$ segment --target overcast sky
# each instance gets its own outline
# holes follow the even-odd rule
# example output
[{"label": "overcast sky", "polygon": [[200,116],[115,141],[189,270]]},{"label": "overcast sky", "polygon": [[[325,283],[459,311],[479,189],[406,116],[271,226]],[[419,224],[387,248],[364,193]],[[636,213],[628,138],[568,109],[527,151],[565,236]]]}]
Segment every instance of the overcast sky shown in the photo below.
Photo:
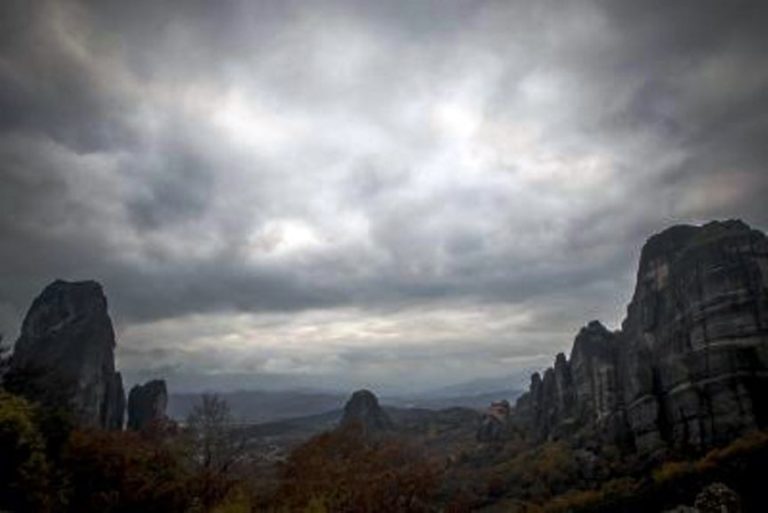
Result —
[{"label": "overcast sky", "polygon": [[738,217],[759,229],[768,228],[768,35],[765,2],[655,1],[299,1],[3,1],[0,5],[0,328],[11,342],[33,297],[52,279],[97,279],[104,285],[118,334],[118,366],[133,380],[162,375],[174,389],[311,386],[348,388],[365,385],[387,392],[426,388],[547,365],[558,351],[569,350],[578,328],[595,318],[617,329],[631,295],[640,247],[648,236],[672,224]]}]

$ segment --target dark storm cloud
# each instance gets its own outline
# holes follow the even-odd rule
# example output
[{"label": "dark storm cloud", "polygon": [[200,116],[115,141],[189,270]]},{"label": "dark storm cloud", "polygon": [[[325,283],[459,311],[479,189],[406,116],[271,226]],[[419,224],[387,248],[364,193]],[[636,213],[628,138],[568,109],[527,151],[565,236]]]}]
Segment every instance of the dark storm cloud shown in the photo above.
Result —
[{"label": "dark storm cloud", "polygon": [[160,161],[151,163],[156,168],[148,173],[145,190],[138,193],[127,204],[128,216],[138,230],[158,228],[167,223],[177,223],[187,219],[199,217],[209,207],[210,193],[214,181],[213,177],[214,169],[209,168],[204,156],[195,154],[184,148],[176,148],[170,147],[162,156]]},{"label": "dark storm cloud", "polygon": [[104,82],[109,80],[106,69],[96,69],[88,53],[99,50],[102,42],[95,40],[86,41],[93,48],[81,48],[68,44],[66,30],[88,31],[89,27],[73,25],[64,26],[62,18],[70,11],[76,11],[74,4],[47,2],[28,2],[11,0],[0,7],[2,37],[0,47],[0,108],[3,113],[0,128],[5,133],[20,133],[46,136],[79,152],[88,152],[125,145],[129,136],[123,120],[131,107]]},{"label": "dark storm cloud", "polygon": [[[440,361],[428,382],[462,362],[481,375],[567,347],[578,325],[598,316],[615,326],[631,293],[634,265],[644,238],[670,224],[739,216],[760,229],[768,226],[765,135],[768,131],[768,39],[762,25],[767,13],[762,2],[380,2],[224,2],[4,2],[0,8],[0,186],[0,329],[12,334],[35,293],[55,277],[102,280],[122,334],[128,371],[149,362],[190,375],[202,372],[304,373],[312,361],[327,374],[410,374],[433,355]],[[465,320],[437,334],[426,328],[448,317]],[[496,315],[515,317],[512,325],[484,330],[477,323],[493,324]],[[306,354],[290,345],[304,336],[317,348]],[[198,353],[209,347],[221,347],[211,362]],[[482,310],[480,318],[462,316],[469,307]]]}]

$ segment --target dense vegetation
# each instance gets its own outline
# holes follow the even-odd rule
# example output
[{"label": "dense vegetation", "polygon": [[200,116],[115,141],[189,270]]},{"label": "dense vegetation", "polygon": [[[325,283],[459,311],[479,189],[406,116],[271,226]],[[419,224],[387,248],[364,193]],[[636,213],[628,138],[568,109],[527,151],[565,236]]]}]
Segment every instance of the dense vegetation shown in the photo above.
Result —
[{"label": "dense vegetation", "polygon": [[278,512],[461,512],[478,510],[492,512],[648,512],[691,503],[696,493],[706,484],[719,480],[741,493],[745,511],[761,511],[760,488],[768,471],[768,433],[756,432],[706,454],[651,463],[635,461],[610,448],[577,449],[562,441],[531,446],[521,437],[490,445],[469,444],[450,454],[426,448],[421,439],[404,435],[372,437],[353,427],[321,434],[296,447],[284,462],[267,466],[250,455],[246,442],[232,427],[227,405],[215,397],[205,397],[182,428],[167,422],[139,432],[74,429],[63,408],[50,408],[50,398],[36,396],[34,389],[23,390],[12,379],[0,395],[0,510],[24,512],[134,512],[233,513],[257,511]]}]

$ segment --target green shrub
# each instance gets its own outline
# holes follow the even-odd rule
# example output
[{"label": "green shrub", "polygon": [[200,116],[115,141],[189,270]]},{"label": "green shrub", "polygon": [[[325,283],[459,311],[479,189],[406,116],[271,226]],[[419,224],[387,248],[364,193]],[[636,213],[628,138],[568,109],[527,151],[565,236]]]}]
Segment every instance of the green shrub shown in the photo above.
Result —
[{"label": "green shrub", "polygon": [[0,389],[0,456],[0,509],[7,509],[13,511],[46,511],[51,507],[48,495],[49,477],[49,468],[45,454],[45,441],[36,422],[36,409],[26,400]]}]

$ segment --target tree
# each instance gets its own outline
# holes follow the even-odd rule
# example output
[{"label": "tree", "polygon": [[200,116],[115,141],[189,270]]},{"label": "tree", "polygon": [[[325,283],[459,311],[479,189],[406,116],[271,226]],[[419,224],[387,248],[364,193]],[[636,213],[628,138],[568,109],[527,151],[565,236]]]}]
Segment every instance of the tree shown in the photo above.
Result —
[{"label": "tree", "polygon": [[372,438],[366,437],[358,426],[351,426],[319,435],[294,450],[284,465],[280,484],[273,500],[273,508],[278,511],[330,511],[338,513],[376,513],[384,511],[394,513],[429,511],[439,484],[441,469],[435,462],[431,462],[416,448],[393,437]]},{"label": "tree", "polygon": [[0,464],[0,510],[23,511],[47,511],[50,506],[47,493],[49,468],[45,455],[45,443],[36,422],[36,414],[35,407],[24,399],[0,389]]},{"label": "tree", "polygon": [[228,403],[215,394],[204,394],[199,404],[195,406],[187,419],[186,429],[190,459],[196,479],[199,500],[204,511],[210,511],[213,506],[223,500],[235,485],[234,467],[243,457],[245,446],[245,438],[236,432],[232,415]]},{"label": "tree", "polygon": [[27,365],[22,367],[9,366],[3,377],[2,388],[13,395],[21,397],[36,406],[35,411],[36,421],[45,441],[48,458],[54,460],[58,459],[61,451],[75,425],[74,413],[75,409],[72,400],[76,386],[72,380],[65,378],[50,368]]},{"label": "tree", "polygon": [[116,513],[152,513],[188,511],[192,503],[189,487],[189,476],[174,446],[156,437],[145,437],[142,433],[93,430],[75,430],[69,439],[62,465],[67,474],[66,502],[68,511],[83,513],[109,512]]}]

